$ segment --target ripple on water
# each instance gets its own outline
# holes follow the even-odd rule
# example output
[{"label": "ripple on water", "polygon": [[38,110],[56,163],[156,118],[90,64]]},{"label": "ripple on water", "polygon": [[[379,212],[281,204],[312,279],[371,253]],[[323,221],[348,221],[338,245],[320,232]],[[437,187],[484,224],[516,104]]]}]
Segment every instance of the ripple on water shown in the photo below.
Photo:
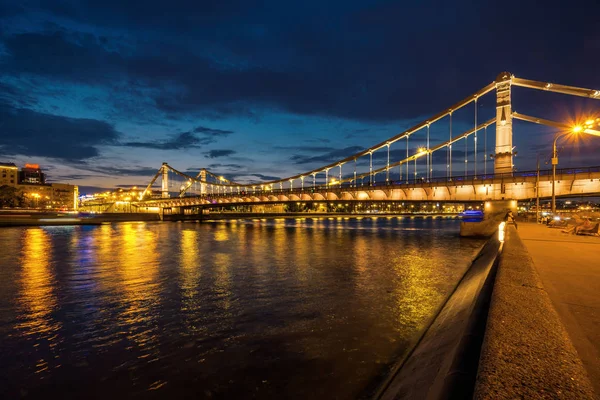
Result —
[{"label": "ripple on water", "polygon": [[258,398],[349,398],[364,394],[395,360],[406,352],[466,269],[482,242],[458,238],[458,221],[439,219],[371,218],[256,220],[232,221],[216,224],[121,224],[56,229],[36,228],[13,228],[0,230],[0,241],[7,250],[0,254],[0,343],[0,398],[27,395],[63,397],[246,397],[249,393]]}]

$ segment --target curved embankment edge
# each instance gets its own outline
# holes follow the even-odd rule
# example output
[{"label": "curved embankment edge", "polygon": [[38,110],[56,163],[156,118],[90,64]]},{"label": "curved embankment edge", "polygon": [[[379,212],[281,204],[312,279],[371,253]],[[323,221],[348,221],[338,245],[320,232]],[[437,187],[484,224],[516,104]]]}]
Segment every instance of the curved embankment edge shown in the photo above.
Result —
[{"label": "curved embankment edge", "polygon": [[418,343],[375,395],[379,399],[503,399],[526,398],[595,399],[593,389],[582,363],[540,280],[532,260],[513,226],[507,226],[504,244],[495,235],[487,242]]},{"label": "curved embankment edge", "polygon": [[494,266],[502,247],[497,235],[493,235],[483,247],[419,341],[410,353],[384,383],[374,397],[380,399],[464,398],[472,395],[480,347],[483,337],[486,316],[491,291],[493,286]]},{"label": "curved embankment edge", "polygon": [[485,337],[480,353],[480,359],[474,394],[474,399],[554,398],[575,399],[594,399],[593,388],[580,359],[548,295],[543,286],[530,256],[513,226],[508,226],[505,244],[499,264],[488,316]]}]

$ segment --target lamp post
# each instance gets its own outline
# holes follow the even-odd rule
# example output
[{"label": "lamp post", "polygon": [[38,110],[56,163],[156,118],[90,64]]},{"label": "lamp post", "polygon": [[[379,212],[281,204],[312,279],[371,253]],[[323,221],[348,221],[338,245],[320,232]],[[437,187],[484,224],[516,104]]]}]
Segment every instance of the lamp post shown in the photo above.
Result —
[{"label": "lamp post", "polygon": [[552,191],[551,210],[552,214],[555,214],[556,210],[555,186],[556,176],[556,165],[558,165],[557,143],[558,139],[567,135],[571,133],[571,131],[560,133],[555,134],[553,142],[553,149],[551,162],[552,164]]},{"label": "lamp post", "polygon": [[539,157],[539,153],[538,153],[537,157],[537,161],[536,186],[536,223],[539,223],[540,221],[539,215],[540,211],[539,196],[539,190],[540,170]]},{"label": "lamp post", "polygon": [[553,142],[552,163],[552,211],[553,215],[556,211],[555,196],[556,166],[558,164],[557,143],[558,139],[567,135],[572,134],[586,133],[594,135],[600,135],[599,131],[592,129],[600,125],[600,117],[595,119],[589,119],[585,121],[584,125],[577,125],[573,127],[569,131],[555,134]]}]

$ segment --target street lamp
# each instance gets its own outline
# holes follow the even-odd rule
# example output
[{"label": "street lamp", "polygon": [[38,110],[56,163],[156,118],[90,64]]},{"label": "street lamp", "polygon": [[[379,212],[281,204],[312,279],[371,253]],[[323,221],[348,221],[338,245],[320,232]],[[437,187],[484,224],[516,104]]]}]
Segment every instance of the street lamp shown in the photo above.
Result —
[{"label": "street lamp", "polygon": [[31,196],[35,199],[34,204],[34,208],[38,208],[39,204],[39,198],[41,197],[40,194],[36,193],[32,193]]},{"label": "street lamp", "polygon": [[556,133],[553,141],[552,164],[552,197],[551,210],[553,215],[556,211],[555,185],[556,177],[556,165],[558,165],[557,143],[558,139],[570,134],[589,133],[587,134],[598,135],[598,131],[593,129],[596,125],[600,126],[600,118],[594,119],[587,119],[583,125],[577,125],[571,128],[571,130],[561,133]]}]

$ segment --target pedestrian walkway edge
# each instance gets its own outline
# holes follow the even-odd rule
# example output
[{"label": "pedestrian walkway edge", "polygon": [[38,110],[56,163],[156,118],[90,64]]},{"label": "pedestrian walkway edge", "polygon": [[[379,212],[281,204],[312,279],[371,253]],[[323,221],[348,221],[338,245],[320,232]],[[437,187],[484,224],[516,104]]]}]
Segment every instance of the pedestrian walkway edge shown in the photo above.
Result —
[{"label": "pedestrian walkway edge", "polygon": [[594,399],[593,388],[581,361],[548,295],[543,286],[532,261],[514,226],[508,226],[503,251],[499,259],[497,273],[492,295],[483,344],[481,350],[478,370],[473,399],[551,398]]}]

